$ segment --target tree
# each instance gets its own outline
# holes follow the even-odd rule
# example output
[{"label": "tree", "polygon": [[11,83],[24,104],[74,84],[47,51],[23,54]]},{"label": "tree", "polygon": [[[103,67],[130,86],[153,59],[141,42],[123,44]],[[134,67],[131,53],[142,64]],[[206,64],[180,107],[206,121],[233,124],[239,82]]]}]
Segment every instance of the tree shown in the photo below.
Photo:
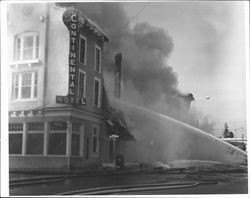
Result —
[{"label": "tree", "polygon": [[231,138],[234,138],[234,133],[231,131],[229,134],[230,139]]},{"label": "tree", "polygon": [[227,123],[226,122],[224,126],[223,137],[226,138],[230,137],[230,135],[229,128]]},{"label": "tree", "polygon": [[244,143],[242,147],[242,150],[245,151],[246,151],[246,144]]}]

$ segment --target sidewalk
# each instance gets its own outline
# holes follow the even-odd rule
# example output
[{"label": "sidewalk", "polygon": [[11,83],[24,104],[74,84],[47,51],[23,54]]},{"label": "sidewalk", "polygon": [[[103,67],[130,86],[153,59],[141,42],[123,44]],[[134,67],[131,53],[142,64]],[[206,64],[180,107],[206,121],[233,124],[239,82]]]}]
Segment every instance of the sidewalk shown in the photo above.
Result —
[{"label": "sidewalk", "polygon": [[10,176],[10,183],[29,182],[36,182],[40,180],[42,181],[47,180],[47,181],[58,180],[63,180],[67,178],[74,177],[93,177],[97,176],[120,175],[143,174],[152,173],[156,174],[167,173],[183,173],[184,171],[188,171],[188,169],[184,168],[176,168],[166,169],[159,167],[155,166],[155,167],[146,164],[134,163],[125,163],[125,167],[121,168],[117,167],[114,163],[103,163],[101,167],[97,169],[73,169],[69,171],[54,172],[52,171],[43,172],[35,171],[37,172],[31,171],[21,172],[14,172],[10,173],[9,178]]},{"label": "sidewalk", "polygon": [[103,163],[101,167],[98,170],[94,169],[93,170],[87,169],[73,169],[69,171],[62,172],[54,172],[50,171],[46,172],[32,171],[27,171],[13,172],[9,173],[9,178],[10,183],[23,182],[33,181],[42,180],[54,180],[61,179],[67,177],[75,177],[82,176],[80,177],[89,176],[109,175],[112,174],[126,174],[138,172],[138,173],[142,171],[142,169],[140,168],[138,163],[125,163],[125,168],[121,169],[118,167],[116,167],[114,163]]},{"label": "sidewalk", "polygon": [[35,175],[20,173],[21,174],[17,173],[10,173],[9,175],[10,181],[9,179],[10,183],[20,181],[31,181],[35,180],[50,179],[57,179],[62,177],[66,175],[45,175],[43,174],[39,175]]}]

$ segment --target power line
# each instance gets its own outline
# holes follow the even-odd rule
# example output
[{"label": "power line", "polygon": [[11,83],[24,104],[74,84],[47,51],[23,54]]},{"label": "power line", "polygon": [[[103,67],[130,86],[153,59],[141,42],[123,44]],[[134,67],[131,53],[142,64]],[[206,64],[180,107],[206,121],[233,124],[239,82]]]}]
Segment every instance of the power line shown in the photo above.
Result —
[{"label": "power line", "polygon": [[[231,130],[235,130],[235,129],[243,131],[246,131],[248,129],[244,128],[228,128]],[[219,131],[220,130],[224,130],[226,128],[213,128],[213,130]]]},{"label": "power line", "polygon": [[212,122],[215,124],[223,124],[228,123],[226,124],[231,123],[242,123],[246,124],[246,121],[227,121],[223,122]]},{"label": "power line", "polygon": [[111,40],[112,43],[112,39],[114,39],[118,34],[119,33],[129,25],[138,15],[142,13],[143,10],[147,7],[148,7],[151,2],[149,2],[143,6],[134,16],[129,19],[131,20],[127,20],[129,21],[120,28],[118,30],[116,33],[114,33],[110,40]]}]

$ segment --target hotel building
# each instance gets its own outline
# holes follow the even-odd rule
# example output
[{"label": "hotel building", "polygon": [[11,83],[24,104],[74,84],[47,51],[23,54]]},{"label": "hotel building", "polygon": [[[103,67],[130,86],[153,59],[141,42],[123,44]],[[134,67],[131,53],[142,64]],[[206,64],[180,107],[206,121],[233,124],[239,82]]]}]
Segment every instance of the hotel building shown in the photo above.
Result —
[{"label": "hotel building", "polygon": [[76,168],[98,167],[101,163],[110,160],[110,140],[105,129],[106,122],[103,115],[103,67],[102,63],[103,55],[103,45],[110,40],[101,29],[81,12],[74,8],[62,8],[49,3],[45,4],[40,3],[8,4],[8,35],[9,93],[9,162],[10,170],[70,170]]}]

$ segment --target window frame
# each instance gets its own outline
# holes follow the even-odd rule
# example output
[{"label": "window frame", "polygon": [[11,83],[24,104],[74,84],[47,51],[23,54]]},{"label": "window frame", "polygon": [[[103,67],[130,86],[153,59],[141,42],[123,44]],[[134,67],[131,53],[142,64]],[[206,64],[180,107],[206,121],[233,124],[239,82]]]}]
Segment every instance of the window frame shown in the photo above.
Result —
[{"label": "window frame", "polygon": [[[23,154],[23,144],[24,144],[23,140],[25,127],[24,128],[24,123],[20,122],[21,123],[8,123],[11,124],[22,124],[22,128],[23,126],[22,130],[19,131],[19,130],[10,131],[8,128],[8,132],[9,131],[8,135],[13,134],[21,134],[22,136],[21,152],[22,153],[10,153],[10,150],[8,150],[9,155],[13,156],[17,155],[18,156],[22,156]],[[9,142],[10,141],[10,137],[7,138],[9,138]],[[8,143],[10,144],[10,142]]]},{"label": "window frame", "polygon": [[[100,126],[97,124],[93,124],[92,126],[91,141],[91,152],[92,158],[98,158],[99,156],[99,147],[100,143],[99,140],[100,130]],[[93,152],[94,147],[93,146],[93,138],[96,137],[97,141],[96,152]],[[98,129],[96,130],[96,134],[94,134],[94,128]]]},{"label": "window frame", "polygon": [[[86,37],[81,34],[79,36],[79,62],[84,65],[86,65],[87,61],[87,41]],[[81,62],[81,54],[82,56],[81,49],[81,39],[85,40],[85,45],[84,58],[84,62]]]},{"label": "window frame", "polygon": [[[81,156],[80,152],[81,146],[81,130],[82,126],[81,123],[73,122],[72,125],[71,130],[72,128],[72,132],[71,136],[72,134],[71,141],[71,156],[74,157],[81,157],[80,154]],[[79,155],[73,155],[72,152],[72,144],[73,134],[76,135],[78,135],[79,140],[78,145],[79,143],[78,154]],[[79,127],[78,132],[76,129],[75,131],[73,126],[74,124],[79,125]]]},{"label": "window frame", "polygon": [[84,88],[83,93],[83,98],[87,97],[86,96],[86,71],[85,71],[81,69],[79,69],[79,73],[78,76],[79,74],[78,79],[78,97],[82,97],[80,95],[80,73],[84,74],[84,85],[83,90]]},{"label": "window frame", "polygon": [[[102,57],[101,54],[102,52],[101,47],[100,47],[97,45],[95,45],[95,62],[94,60],[95,64],[95,71],[99,73],[101,73],[102,68],[101,67],[102,64],[100,63],[102,62],[101,57]],[[97,64],[96,60],[97,52],[96,50],[99,50],[100,51],[99,55],[98,59],[99,57],[99,70],[97,70]]]},{"label": "window frame", "polygon": [[[27,125],[27,135],[26,139],[27,137],[26,146],[26,155],[31,156],[35,155],[36,156],[41,156],[45,153],[43,153],[45,145],[44,139],[45,133],[45,123],[43,122],[28,122]],[[28,154],[28,138],[29,134],[43,134],[42,143],[43,141],[43,146],[42,153],[40,154]],[[29,124],[33,124],[35,123],[43,123],[43,130],[29,130]]]},{"label": "window frame", "polygon": [[[13,60],[16,61],[30,61],[39,59],[40,45],[40,36],[38,32],[30,31],[29,32],[25,32],[17,35],[15,35],[14,40],[14,49]],[[24,39],[27,37],[31,37],[32,35],[32,58],[26,59],[24,59]],[[20,39],[20,48],[19,57],[17,57],[17,40]]]},{"label": "window frame", "polygon": [[[93,103],[94,101],[94,106],[100,108],[101,104],[101,80],[99,78],[95,77],[94,78],[94,98]],[[98,103],[96,106],[95,101],[95,82],[98,81],[99,83],[98,98]]]},{"label": "window frame", "polygon": [[[11,100],[12,102],[19,101],[36,101],[38,98],[38,71],[25,71],[21,72],[13,72],[12,75],[12,89]],[[23,98],[22,96],[22,92],[23,84],[22,86],[23,75],[29,73],[27,74],[31,74],[31,84],[29,85],[31,94],[30,98]],[[18,97],[14,98],[15,90],[17,87],[17,96]],[[17,79],[16,75],[17,77],[18,75],[18,82],[16,87],[16,83],[15,79]],[[35,84],[36,80],[36,75],[37,77],[37,84]],[[36,89],[36,97],[35,94],[35,87]]]},{"label": "window frame", "polygon": [[[67,130],[69,129],[67,129],[68,127],[66,122],[66,128],[64,131],[63,129],[53,130],[51,128],[51,124],[55,121],[50,121],[52,122],[49,122],[48,138],[47,149],[48,149],[47,156],[67,156],[67,132],[68,134]],[[65,134],[65,154],[51,154],[49,153],[50,149],[50,134]]]}]

